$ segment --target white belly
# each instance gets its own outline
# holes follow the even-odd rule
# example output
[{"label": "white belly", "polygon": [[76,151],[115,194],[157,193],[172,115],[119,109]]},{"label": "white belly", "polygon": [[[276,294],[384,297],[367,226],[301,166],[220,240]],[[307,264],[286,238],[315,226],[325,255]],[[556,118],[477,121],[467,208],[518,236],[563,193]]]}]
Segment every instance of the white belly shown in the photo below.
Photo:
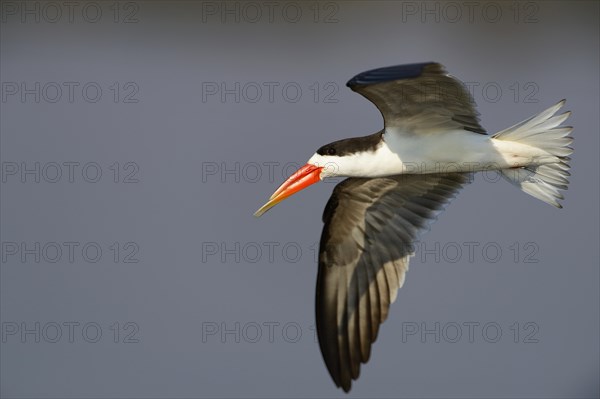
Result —
[{"label": "white belly", "polygon": [[411,174],[432,173],[465,172],[509,168],[550,162],[555,161],[555,157],[540,149],[516,142],[497,140],[490,136],[460,130],[450,132],[425,135],[409,135],[390,131],[384,134],[384,143],[374,152],[356,154],[343,161],[344,165],[340,165],[344,176],[369,177],[376,177],[407,173]]}]

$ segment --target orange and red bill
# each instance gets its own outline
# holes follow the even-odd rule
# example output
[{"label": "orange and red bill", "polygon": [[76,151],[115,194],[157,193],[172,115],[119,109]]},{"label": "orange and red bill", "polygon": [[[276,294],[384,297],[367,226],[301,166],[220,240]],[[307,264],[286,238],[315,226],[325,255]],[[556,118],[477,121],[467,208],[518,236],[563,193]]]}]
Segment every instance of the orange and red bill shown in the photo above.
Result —
[{"label": "orange and red bill", "polygon": [[320,181],[320,175],[323,167],[315,166],[316,165],[306,164],[286,180],[273,194],[267,203],[254,213],[254,216],[259,217],[271,208],[280,202],[299,191],[315,183]]}]

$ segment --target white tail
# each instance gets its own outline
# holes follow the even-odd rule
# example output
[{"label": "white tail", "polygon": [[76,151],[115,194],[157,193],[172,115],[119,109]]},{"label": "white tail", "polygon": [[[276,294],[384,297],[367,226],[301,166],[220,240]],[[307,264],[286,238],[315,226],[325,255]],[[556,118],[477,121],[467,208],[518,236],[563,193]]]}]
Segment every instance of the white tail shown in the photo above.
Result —
[{"label": "white tail", "polygon": [[574,128],[569,126],[565,127],[559,127],[570,115],[570,111],[559,115],[553,116],[565,103],[564,99],[557,104],[538,114],[526,120],[493,135],[494,139],[521,143],[538,148],[556,157],[556,162],[501,170],[502,176],[525,192],[547,203],[560,208],[562,207],[558,201],[564,198],[558,190],[566,190],[568,185],[570,155],[574,150],[569,146],[573,140],[570,134]]}]

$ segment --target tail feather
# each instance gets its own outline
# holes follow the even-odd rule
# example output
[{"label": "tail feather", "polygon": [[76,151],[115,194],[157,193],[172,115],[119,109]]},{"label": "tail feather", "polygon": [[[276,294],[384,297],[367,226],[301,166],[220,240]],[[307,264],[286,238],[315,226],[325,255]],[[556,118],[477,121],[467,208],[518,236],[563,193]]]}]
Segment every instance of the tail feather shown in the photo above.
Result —
[{"label": "tail feather", "polygon": [[555,157],[555,162],[501,170],[502,176],[525,192],[547,203],[560,208],[562,207],[558,201],[564,198],[559,190],[566,190],[568,186],[570,173],[568,171],[570,167],[569,162],[573,149],[569,146],[573,140],[570,134],[574,128],[567,126],[560,126],[570,116],[571,112],[566,112],[560,115],[553,116],[565,103],[564,99],[557,104],[538,114],[526,120],[493,135],[493,139],[517,142],[538,148]]}]

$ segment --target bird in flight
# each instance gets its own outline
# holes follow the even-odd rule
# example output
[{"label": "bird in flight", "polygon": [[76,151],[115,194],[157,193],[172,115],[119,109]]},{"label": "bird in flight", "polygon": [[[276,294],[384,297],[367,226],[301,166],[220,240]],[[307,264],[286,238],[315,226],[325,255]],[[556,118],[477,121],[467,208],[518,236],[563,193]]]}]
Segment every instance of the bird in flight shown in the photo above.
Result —
[{"label": "bird in flight", "polygon": [[361,363],[366,363],[370,357],[372,343],[376,340],[380,324],[387,319],[390,305],[395,301],[398,289],[403,285],[414,243],[419,236],[477,171],[497,170],[507,180],[535,198],[560,208],[561,190],[567,190],[573,127],[561,126],[571,112],[555,115],[564,104],[565,100],[526,120],[489,136],[480,124],[473,100],[461,82],[447,73],[441,64],[431,62],[379,68],[358,74],[346,84],[378,107],[384,119],[384,129],[371,135],[340,140],[323,146],[295,173],[280,186],[255,216],[260,216],[279,202],[312,184],[329,177],[348,177],[335,187],[323,213],[324,226],[320,240],[316,297],[316,323],[319,345],[327,368],[336,386],[348,392],[353,381],[359,377]]}]

